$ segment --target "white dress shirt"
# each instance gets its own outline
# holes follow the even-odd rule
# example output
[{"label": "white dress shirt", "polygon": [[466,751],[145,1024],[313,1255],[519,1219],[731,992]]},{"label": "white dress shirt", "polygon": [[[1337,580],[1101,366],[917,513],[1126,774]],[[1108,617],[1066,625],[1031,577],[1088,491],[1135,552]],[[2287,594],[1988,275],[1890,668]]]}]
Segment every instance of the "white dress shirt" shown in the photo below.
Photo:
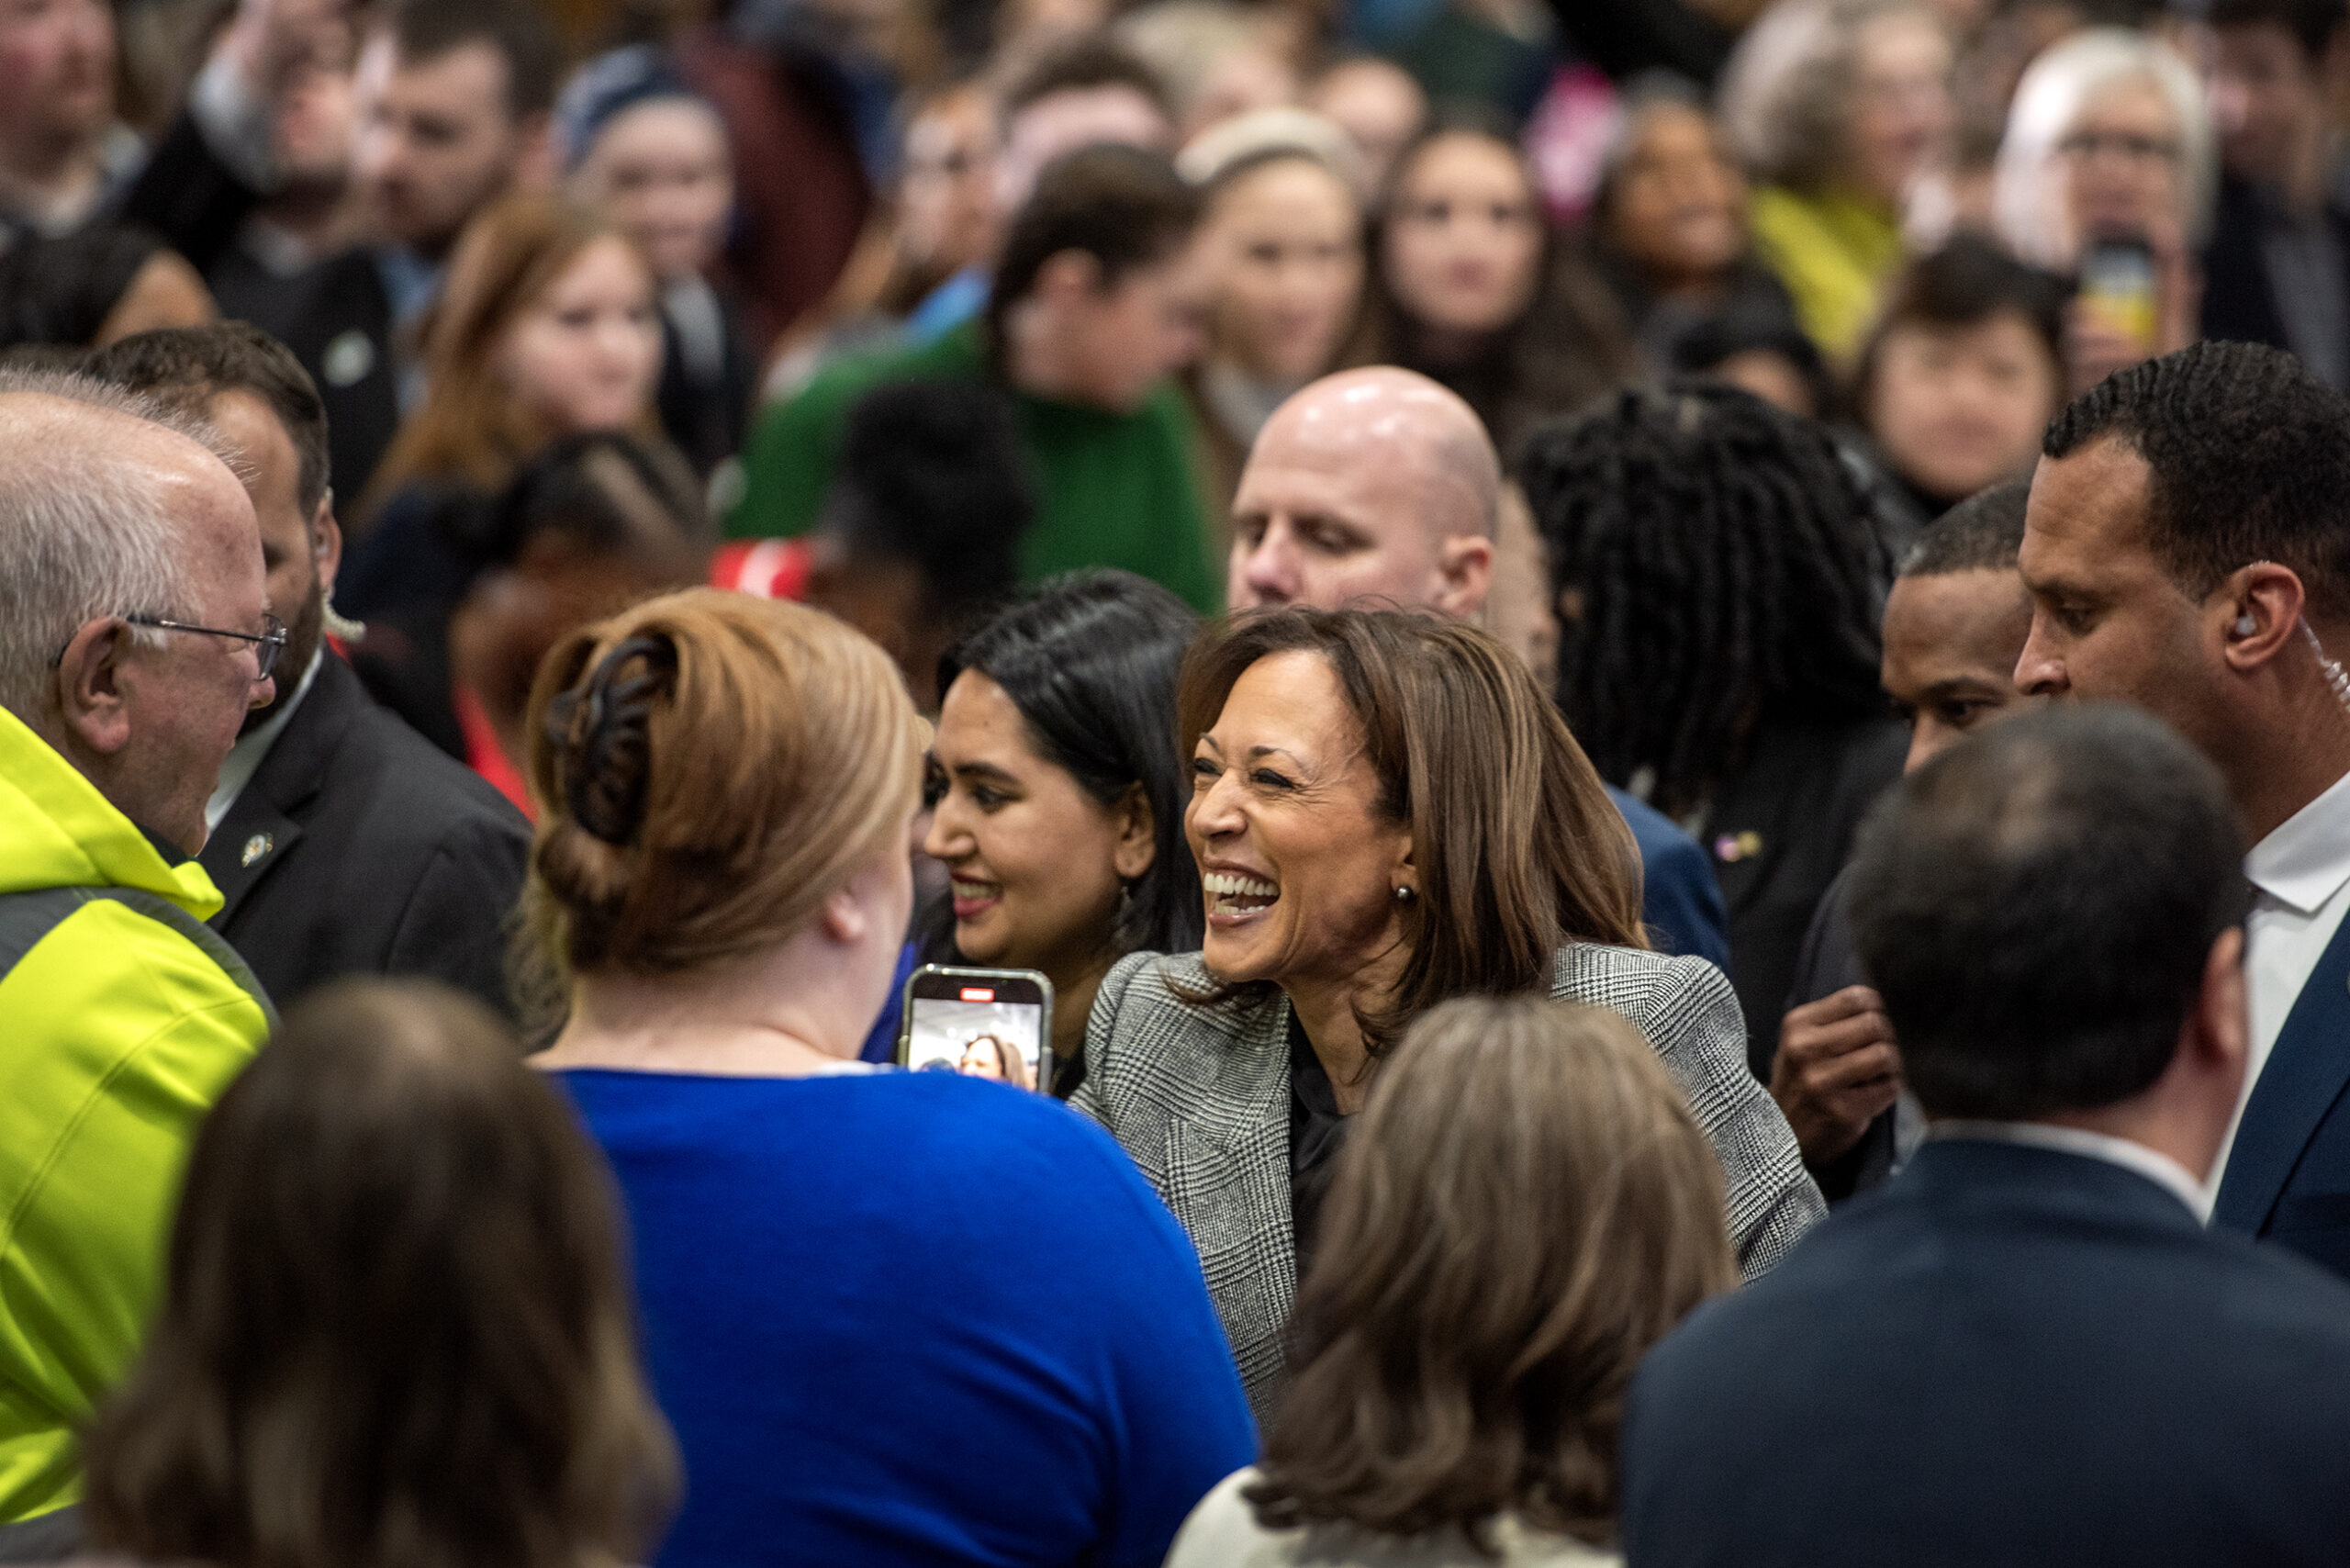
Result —
[{"label": "white dress shirt", "polygon": [[2163,1188],[2179,1200],[2199,1220],[2208,1220],[2210,1204],[2210,1190],[2187,1169],[2165,1154],[2128,1139],[2088,1130],[2041,1123],[1989,1120],[1946,1119],[1930,1123],[1925,1136],[1928,1142],[1964,1139],[2001,1142],[2045,1148],[2099,1160],[2126,1169]]},{"label": "white dress shirt", "polygon": [[2350,775],[2346,775],[2256,844],[2245,858],[2245,872],[2255,891],[2246,927],[2246,976],[2249,1007],[2249,1055],[2244,1084],[2212,1179],[2215,1190],[2224,1169],[2246,1103],[2298,998],[2350,907]]}]

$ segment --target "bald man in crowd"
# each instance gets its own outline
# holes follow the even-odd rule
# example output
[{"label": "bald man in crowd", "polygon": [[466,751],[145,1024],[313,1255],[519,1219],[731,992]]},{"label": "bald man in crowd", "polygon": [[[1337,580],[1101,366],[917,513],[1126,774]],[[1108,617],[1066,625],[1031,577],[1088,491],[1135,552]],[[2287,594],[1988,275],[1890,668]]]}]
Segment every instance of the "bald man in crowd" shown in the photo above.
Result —
[{"label": "bald man in crowd", "polygon": [[[1226,592],[1233,611],[1295,606],[1422,609],[1459,619],[1477,619],[1487,608],[1503,493],[1500,460],[1479,418],[1464,400],[1427,377],[1396,367],[1376,366],[1342,372],[1311,384],[1281,405],[1260,431],[1237,487]],[[1702,849],[1662,814],[1610,785],[1609,792],[1633,831],[1644,865],[1644,921],[1663,949],[1728,964],[1727,916],[1716,879]]]},{"label": "bald man in crowd", "polygon": [[129,1364],[158,1298],[165,1239],[180,1170],[201,1117],[263,1044],[274,1019],[249,969],[204,923],[222,899],[194,857],[207,838],[206,804],[247,711],[273,700],[272,668],[285,634],[268,611],[262,540],[252,505],[208,431],[79,376],[0,375],[0,1187],[8,1213],[0,1252],[0,1561],[46,1561],[72,1553],[80,1470],[73,1433]]}]

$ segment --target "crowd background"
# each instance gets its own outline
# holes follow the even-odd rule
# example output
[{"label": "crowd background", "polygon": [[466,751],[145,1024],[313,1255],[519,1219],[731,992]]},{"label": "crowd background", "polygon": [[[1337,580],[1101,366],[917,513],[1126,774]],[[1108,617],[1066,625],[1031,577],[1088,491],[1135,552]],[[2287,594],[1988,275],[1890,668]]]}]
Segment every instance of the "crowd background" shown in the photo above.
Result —
[{"label": "crowd background", "polygon": [[[0,1027],[140,1043],[2,1068],[0,1561],[98,1552],[244,1568],[946,1562],[1174,1563],[1962,1561],[2343,1561],[2350,1434],[2281,1387],[2350,1388],[2349,1183],[2342,994],[2350,474],[2350,6],[2314,0],[0,0],[0,900],[74,891],[62,913],[0,904]],[[919,963],[1035,968],[1054,985],[1053,1073],[1030,1092],[886,1071]],[[2080,1357],[2129,1397],[2017,1445],[2014,1427]],[[2047,1282],[1972,1376],[1936,1312]],[[1811,1401],[1832,1427],[1775,1515],[1766,1476]],[[1929,1540],[1873,1506],[2004,1498]],[[1971,1201],[2013,1221],[1921,1266]],[[208,666],[111,685],[189,633]],[[2177,1209],[2279,1245],[2227,1252]],[[2106,1226],[2110,1257],[2049,1240]]]}]

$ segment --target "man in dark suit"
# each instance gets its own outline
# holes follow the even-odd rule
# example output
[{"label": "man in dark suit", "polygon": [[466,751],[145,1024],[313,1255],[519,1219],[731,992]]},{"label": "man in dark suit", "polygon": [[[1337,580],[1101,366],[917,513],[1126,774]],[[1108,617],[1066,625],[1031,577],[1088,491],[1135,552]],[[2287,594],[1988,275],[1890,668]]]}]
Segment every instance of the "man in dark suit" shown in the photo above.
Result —
[{"label": "man in dark suit", "polygon": [[2122,371],[2074,402],[2050,427],[2030,498],[2020,569],[2035,603],[2032,628],[2015,678],[2024,691],[2136,701],[2165,720],[2221,768],[2253,845],[2244,868],[2256,892],[2246,929],[2252,1062],[2239,1125],[2223,1150],[2214,1223],[2280,1243],[2350,1275],[2350,684],[2335,658],[2350,645],[2350,401],[2280,351],[2242,343],[2207,343]]},{"label": "man in dark suit", "polygon": [[[1881,684],[1909,722],[1911,738],[1904,771],[1915,770],[1981,724],[2036,705],[2015,690],[2012,675],[2031,622],[2031,608],[2015,565],[2025,524],[2028,485],[2020,480],[1991,487],[1951,508],[1902,559],[1884,612]],[[1911,1149],[1915,1130],[1914,1103],[1903,1103],[1897,1045],[1853,948],[1848,910],[1850,868],[1830,884],[1805,937],[1769,1077],[1772,1094],[1786,1115],[1823,1195],[1833,1204],[1883,1182]]]},{"label": "man in dark suit", "polygon": [[1931,1124],[1927,1144],[1903,1173],[1827,1220],[1771,1274],[1701,1309],[1652,1351],[1634,1383],[1623,1435],[1623,1538],[1631,1568],[1981,1564],[2343,1564],[2350,1551],[2350,1287],[2299,1258],[2202,1226],[2203,1184],[2233,1114],[2247,1058],[2240,830],[2220,773],[2143,711],[2104,703],[2031,712],[1991,727],[1912,773],[1864,830],[1852,873],[1852,916],[1862,957],[1901,1041],[1908,1079]]},{"label": "man in dark suit", "polygon": [[2350,63],[2350,11],[2335,0],[2215,0],[2205,16],[2213,37],[2212,98],[2222,163],[2214,219],[2203,255],[2202,330],[2206,339],[2261,342],[2293,351],[2335,388],[2350,390],[2350,196],[2336,166],[2337,113]]},{"label": "man in dark suit", "polygon": [[276,698],[249,716],[206,812],[210,833],[199,859],[227,901],[213,921],[282,1006],[323,981],[346,974],[420,974],[461,987],[509,1011],[504,976],[505,924],[520,895],[528,847],[528,826],[497,791],[375,703],[322,634],[341,543],[327,484],[327,424],[316,388],[287,350],[251,326],[234,324],[138,334],[95,355],[91,373],[207,419],[246,455],[248,489],[260,521],[271,601],[289,625]]}]

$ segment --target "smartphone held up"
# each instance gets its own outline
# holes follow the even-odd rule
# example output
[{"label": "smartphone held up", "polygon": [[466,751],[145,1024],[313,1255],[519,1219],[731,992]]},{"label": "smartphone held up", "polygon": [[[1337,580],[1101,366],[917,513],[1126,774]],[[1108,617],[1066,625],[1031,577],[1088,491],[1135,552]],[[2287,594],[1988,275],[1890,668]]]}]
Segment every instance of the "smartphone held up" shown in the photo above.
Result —
[{"label": "smartphone held up", "polygon": [[2143,237],[2117,236],[2096,240],[2082,252],[2078,278],[2078,300],[2089,320],[2143,355],[2151,356],[2158,350],[2160,328],[2159,280],[2154,252]]},{"label": "smartphone held up", "polygon": [[907,981],[897,1059],[900,1066],[912,1071],[947,1071],[1003,1081],[1022,1089],[1049,1093],[1054,1073],[1051,1037],[1052,986],[1041,971],[925,965],[916,969]]}]

